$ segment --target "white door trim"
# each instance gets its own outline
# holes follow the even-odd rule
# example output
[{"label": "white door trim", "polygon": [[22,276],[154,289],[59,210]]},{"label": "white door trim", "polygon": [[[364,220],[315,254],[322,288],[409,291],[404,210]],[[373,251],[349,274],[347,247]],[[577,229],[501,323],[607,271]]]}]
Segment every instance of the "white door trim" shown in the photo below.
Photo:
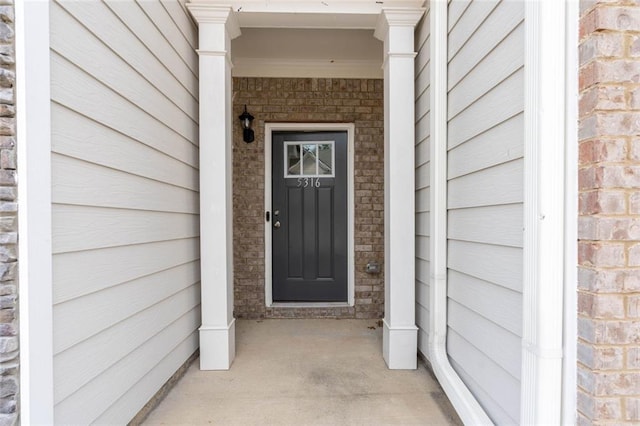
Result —
[{"label": "white door trim", "polygon": [[[272,212],[271,200],[272,194],[271,186],[272,158],[272,132],[277,131],[347,131],[347,174],[348,178],[347,189],[348,199],[347,203],[348,239],[347,243],[348,257],[348,303],[277,303],[278,307],[317,307],[340,306],[354,306],[355,300],[355,276],[354,197],[354,161],[355,125],[350,123],[265,123],[264,160],[265,168],[264,184],[265,196],[265,212]],[[265,303],[268,308],[274,306],[272,294],[272,227],[265,222]]]}]

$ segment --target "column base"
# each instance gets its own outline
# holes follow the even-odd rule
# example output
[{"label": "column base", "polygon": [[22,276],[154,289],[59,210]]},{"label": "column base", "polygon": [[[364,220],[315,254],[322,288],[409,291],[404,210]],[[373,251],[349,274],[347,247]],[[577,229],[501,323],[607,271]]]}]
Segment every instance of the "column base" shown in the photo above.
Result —
[{"label": "column base", "polygon": [[227,327],[201,326],[199,330],[200,344],[200,370],[228,370],[230,367],[235,357],[235,318]]},{"label": "column base", "polygon": [[389,369],[417,369],[417,336],[418,328],[415,326],[405,326],[393,327],[389,325],[385,318],[383,321],[383,357]]}]

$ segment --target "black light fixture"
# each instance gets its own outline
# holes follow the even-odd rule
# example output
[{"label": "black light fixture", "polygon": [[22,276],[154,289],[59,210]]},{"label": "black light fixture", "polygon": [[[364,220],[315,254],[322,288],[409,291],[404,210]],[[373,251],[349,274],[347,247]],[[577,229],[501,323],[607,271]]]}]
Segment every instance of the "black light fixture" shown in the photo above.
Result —
[{"label": "black light fixture", "polygon": [[254,132],[251,128],[254,117],[249,113],[247,111],[246,104],[244,107],[244,112],[238,117],[240,118],[243,131],[243,139],[245,143],[250,143],[254,141]]}]

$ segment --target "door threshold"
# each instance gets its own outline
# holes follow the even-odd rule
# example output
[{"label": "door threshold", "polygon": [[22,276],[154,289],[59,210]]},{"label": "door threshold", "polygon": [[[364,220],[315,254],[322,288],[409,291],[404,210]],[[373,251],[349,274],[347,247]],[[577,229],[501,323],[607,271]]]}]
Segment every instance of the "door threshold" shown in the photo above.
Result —
[{"label": "door threshold", "polygon": [[341,307],[349,307],[353,306],[346,302],[274,302],[266,307],[275,308],[318,308]]}]

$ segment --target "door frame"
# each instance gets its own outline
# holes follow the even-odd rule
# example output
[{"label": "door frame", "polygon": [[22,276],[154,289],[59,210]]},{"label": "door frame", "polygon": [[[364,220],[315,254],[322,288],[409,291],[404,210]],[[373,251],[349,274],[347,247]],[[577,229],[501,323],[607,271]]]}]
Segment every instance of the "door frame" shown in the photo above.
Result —
[{"label": "door frame", "polygon": [[347,275],[348,283],[347,302],[273,302],[272,289],[272,227],[265,224],[264,234],[265,248],[265,301],[266,307],[317,307],[340,306],[355,306],[355,256],[354,201],[355,197],[354,186],[354,161],[355,127],[354,123],[265,123],[264,158],[265,171],[264,184],[264,195],[265,212],[272,212],[272,133],[276,131],[347,131],[347,227],[348,231],[347,244]]}]

